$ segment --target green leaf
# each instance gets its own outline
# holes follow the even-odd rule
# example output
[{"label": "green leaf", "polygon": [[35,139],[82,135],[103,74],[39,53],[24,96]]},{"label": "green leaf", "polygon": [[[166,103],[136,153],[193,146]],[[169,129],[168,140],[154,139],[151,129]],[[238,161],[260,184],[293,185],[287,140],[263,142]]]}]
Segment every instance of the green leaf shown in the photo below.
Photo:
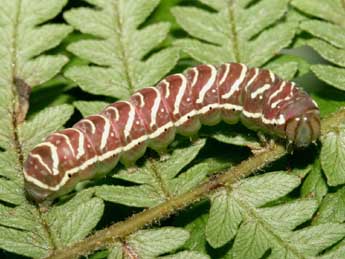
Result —
[{"label": "green leaf", "polygon": [[294,77],[298,70],[298,63],[294,62],[287,62],[283,63],[277,62],[270,62],[268,66],[266,67],[282,78],[287,80],[291,80]]},{"label": "green leaf", "polygon": [[107,102],[99,101],[76,101],[72,104],[82,113],[83,117],[85,117],[91,115],[96,114],[102,111],[108,104]]},{"label": "green leaf", "polygon": [[59,112],[67,113],[58,116],[56,108],[47,109],[36,115],[31,121],[24,122],[29,108],[29,100],[31,89],[37,87],[55,76],[67,62],[68,58],[64,55],[59,54],[53,55],[51,50],[59,45],[64,38],[72,31],[71,27],[61,23],[55,24],[49,21],[58,15],[67,2],[66,0],[49,0],[45,1],[33,0],[5,0],[1,2],[0,23],[0,55],[1,59],[0,74],[0,144],[2,151],[0,157],[0,164],[1,175],[5,177],[0,179],[1,183],[1,201],[20,206],[14,207],[2,206],[0,214],[0,247],[11,252],[30,257],[39,258],[46,257],[54,247],[48,234],[49,230],[43,223],[37,208],[28,204],[23,187],[22,170],[22,164],[29,149],[38,142],[51,130],[59,129],[72,113],[71,107],[61,106]]},{"label": "green leaf", "polygon": [[22,148],[25,158],[28,153],[34,146],[42,141],[48,134],[57,130],[61,129],[64,123],[70,118],[73,113],[73,107],[69,105],[58,105],[60,106],[50,107],[45,109],[36,114],[31,120],[27,121],[19,128],[19,132],[22,145]]},{"label": "green leaf", "polygon": [[243,7],[247,5],[238,1],[225,2],[201,1],[205,4],[217,10],[219,12],[211,12],[193,7],[176,7],[172,9],[173,14],[180,25],[185,30],[192,36],[198,39],[184,39],[175,41],[175,45],[180,47],[192,57],[197,60],[204,63],[213,63],[217,64],[232,61],[245,63],[252,66],[261,66],[272,58],[283,48],[289,45],[296,31],[296,22],[278,22],[279,19],[283,17],[287,9],[287,1],[275,0],[262,0],[247,8]]},{"label": "green leaf", "polygon": [[345,183],[345,176],[343,172],[345,171],[345,129],[344,125],[340,125],[336,130],[329,132],[322,136],[321,140],[322,144],[321,152],[320,157],[321,161],[321,165],[324,171],[327,178],[327,183],[332,186],[333,186]]},{"label": "green leaf", "polygon": [[114,245],[108,258],[111,259],[118,259],[130,257],[134,257],[147,259],[152,258],[195,258],[206,259],[210,257],[196,252],[188,251],[183,251],[176,254],[166,256],[158,257],[160,255],[168,253],[173,251],[181,247],[186,241],[189,237],[189,233],[185,230],[180,228],[168,227],[164,227],[157,229],[145,230],[141,230],[129,236],[121,243],[119,242]]},{"label": "green leaf", "polygon": [[36,208],[31,205],[24,205],[13,208],[11,208],[1,205],[0,208],[0,247],[5,250],[30,257],[39,258],[45,257],[49,254],[49,250],[53,249],[52,245],[49,242],[49,237],[47,232],[43,225],[38,224],[40,221],[39,214]]},{"label": "green leaf", "polygon": [[333,244],[342,239],[345,235],[345,224],[322,224],[322,225],[307,227],[296,231],[291,235],[290,240],[291,244],[295,244],[296,248],[300,250],[304,255],[309,256],[314,256],[328,247]]},{"label": "green leaf", "polygon": [[176,178],[171,180],[170,188],[172,193],[175,195],[179,195],[185,193],[195,187],[201,182],[206,179],[207,175],[209,171],[207,167],[204,163],[201,163],[194,166],[183,173]]},{"label": "green leaf", "polygon": [[329,44],[321,40],[315,39],[311,39],[313,40],[308,41],[308,45],[315,49],[322,57],[337,65],[344,67],[345,67],[345,48],[341,49],[340,49]]},{"label": "green leaf", "polygon": [[[310,254],[309,245],[312,243],[320,243],[323,249],[330,246],[339,240],[345,233],[342,229],[336,231],[331,224],[321,226],[323,228],[306,229],[306,232],[311,231],[315,231],[315,239],[311,235],[310,239],[303,239],[300,231],[294,231],[294,229],[311,218],[319,205],[316,200],[298,200],[270,207],[258,208],[261,206],[284,196],[298,186],[300,182],[297,176],[290,175],[282,172],[275,172],[249,178],[234,184],[226,190],[224,189],[219,191],[212,197],[210,214],[206,228],[206,234],[208,242],[214,247],[218,247],[222,246],[234,238],[234,243],[232,248],[227,255],[231,258],[261,258],[270,247],[272,251],[272,258],[283,258],[283,255],[289,255],[289,258],[302,258]],[[329,225],[332,228],[326,232],[326,238],[320,241],[319,237]],[[336,233],[334,237],[331,236],[332,231]],[[264,189],[267,194],[263,194]],[[315,251],[321,251],[321,249]]]},{"label": "green leaf", "polygon": [[[175,149],[169,157],[164,159],[147,159],[143,166],[137,168],[135,173],[123,170],[113,176],[118,179],[129,181],[141,185],[128,187],[122,186],[101,186],[96,188],[96,195],[101,198],[108,201],[137,207],[151,207],[159,204],[183,191],[187,191],[204,179],[205,176],[208,171],[206,166],[203,166],[204,170],[195,179],[191,179],[191,176],[195,175],[195,171],[191,169],[188,171],[184,172],[177,178],[174,177],[187,165],[193,160],[200,150],[205,144],[205,140],[200,139],[189,146]],[[182,189],[176,188],[177,184],[181,185]]]},{"label": "green leaf", "polygon": [[209,209],[205,202],[194,207],[187,211],[182,212],[181,214],[177,215],[176,225],[185,227],[183,228],[190,232],[190,237],[186,243],[185,242],[184,248],[196,251],[203,253],[208,253],[209,244],[208,246],[207,243],[205,233],[205,227],[207,223],[208,215],[208,211]]},{"label": "green leaf", "polygon": [[[288,55],[283,55],[276,58],[274,59],[268,63],[265,67],[271,70],[275,73],[282,78],[286,80],[290,80],[297,76],[301,76],[309,72],[310,68],[310,66],[308,62],[300,57],[296,56]],[[292,53],[295,50],[291,50]]]},{"label": "green leaf", "polygon": [[311,69],[317,77],[329,84],[341,90],[344,90],[345,74],[345,65],[344,61],[345,53],[345,6],[342,0],[326,0],[321,2],[317,2],[310,0],[305,1],[303,0],[293,0],[292,3],[298,9],[312,16],[324,19],[322,20],[311,20],[302,22],[300,28],[312,34],[316,39],[309,40],[305,42],[317,51],[322,57],[340,67],[325,65],[313,65]]},{"label": "green leaf", "polygon": [[345,257],[345,242],[344,240],[338,244],[329,251],[323,255],[318,258],[322,259],[344,259]]},{"label": "green leaf", "polygon": [[244,133],[242,134],[231,125],[227,125],[223,126],[223,128],[220,124],[217,128],[213,129],[213,128],[209,131],[202,131],[205,132],[202,136],[206,136],[211,137],[219,141],[224,143],[229,144],[240,146],[244,146],[248,147],[252,149],[258,149],[262,148],[257,138],[253,132],[249,132],[248,134]]},{"label": "green leaf", "polygon": [[240,197],[248,202],[254,206],[261,206],[265,204],[270,201],[277,199],[285,195],[300,184],[300,180],[298,177],[289,175],[283,172],[272,172],[256,177],[252,177],[238,183],[238,189],[236,192],[236,197]]},{"label": "green leaf", "polygon": [[318,205],[316,200],[309,199],[304,199],[302,200],[298,200],[280,205],[272,207],[264,208],[258,210],[258,215],[270,222],[270,224],[275,227],[273,228],[280,229],[283,231],[290,230],[294,230],[298,226],[307,220],[311,218],[317,209]]},{"label": "green leaf", "polygon": [[161,227],[163,228],[148,230],[141,230],[136,233],[131,235],[127,240],[128,245],[138,254],[140,258],[150,258],[164,254],[170,252],[179,248],[186,242],[189,237],[189,232],[183,229],[168,227]]},{"label": "green leaf", "polygon": [[197,253],[198,252],[186,251],[184,251],[171,255],[160,257],[158,258],[171,259],[183,259],[187,258],[200,259],[210,259],[210,257],[205,254]]},{"label": "green leaf", "polygon": [[333,22],[336,24],[339,24],[345,26],[344,16],[345,14],[344,7],[342,4],[341,0],[325,0],[321,2],[321,1],[316,2],[312,0],[292,0],[291,4],[302,11],[314,16]]},{"label": "green leaf", "polygon": [[120,243],[116,243],[111,250],[110,255],[109,253],[108,259],[122,259],[124,258],[123,251],[122,247]]},{"label": "green leaf", "polygon": [[207,239],[211,246],[216,248],[222,246],[234,237],[241,222],[242,221],[241,210],[237,203],[225,189],[214,194],[211,199],[211,206],[210,213],[206,227],[205,231]]},{"label": "green leaf", "polygon": [[242,224],[238,232],[232,251],[233,258],[260,258],[269,247],[270,240],[265,230],[262,225],[258,224],[249,221]]},{"label": "green leaf", "polygon": [[26,201],[25,200],[24,192],[21,184],[15,183],[17,182],[7,180],[0,178],[0,200],[13,204],[17,205],[21,204]]},{"label": "green leaf", "polygon": [[152,207],[160,203],[164,202],[163,195],[164,197],[164,193],[156,191],[153,187],[145,185],[132,187],[116,186],[110,186],[106,185],[104,186],[96,187],[96,195],[101,198],[105,200],[110,202],[123,204],[128,206],[137,207]]},{"label": "green leaf", "polygon": [[323,224],[332,222],[333,223],[343,223],[345,220],[345,188],[343,187],[336,192],[334,193],[330,193],[325,196],[320,206],[318,213],[313,222],[315,224]]},{"label": "green leaf", "polygon": [[71,27],[61,24],[52,24],[40,25],[48,20],[56,16],[67,2],[66,0],[31,1],[27,0],[20,1],[4,0],[1,5],[2,9],[0,16],[0,37],[1,41],[0,50],[1,63],[0,74],[0,110],[2,115],[0,121],[0,146],[6,149],[11,148],[15,141],[13,137],[14,128],[13,121],[22,121],[26,114],[28,106],[28,100],[26,96],[18,102],[18,90],[22,91],[24,97],[28,92],[28,87],[34,87],[47,81],[59,72],[63,65],[67,63],[68,59],[62,55],[40,55],[59,44],[66,35],[71,31]]},{"label": "green leaf", "polygon": [[345,48],[345,41],[344,28],[343,28],[339,26],[328,22],[316,20],[309,20],[302,23],[301,22],[300,28],[308,32],[316,37],[321,39],[329,43],[338,48]]},{"label": "green leaf", "polygon": [[0,175],[8,179],[16,181],[16,182],[21,181],[22,177],[21,168],[18,162],[18,158],[16,153],[12,151],[7,151],[5,152],[0,152]]},{"label": "green leaf", "polygon": [[111,96],[119,98],[128,98],[134,91],[143,87],[153,85],[175,66],[178,59],[178,50],[174,48],[167,48],[150,55],[147,59],[143,60],[146,56],[166,38],[169,30],[169,25],[166,23],[157,23],[138,29],[139,25],[150,15],[159,3],[159,0],[118,1],[113,0],[94,3],[90,0],[89,3],[97,5],[97,8],[80,8],[71,10],[64,13],[65,19],[79,31],[101,38],[99,39],[87,39],[72,43],[68,46],[68,50],[78,56],[91,62],[95,66],[74,66],[67,70],[65,75],[79,84],[82,89],[93,94]]},{"label": "green leaf", "polygon": [[0,237],[1,247],[6,250],[12,252],[35,258],[40,258],[49,254],[46,247],[40,247],[40,245],[47,245],[45,244],[41,244],[42,240],[39,240],[39,242],[34,242],[35,238],[42,238],[37,236],[32,232],[19,231],[13,228],[7,228],[0,226],[0,231],[1,235]]},{"label": "green leaf", "polygon": [[310,67],[313,72],[314,72],[317,77],[329,84],[334,86],[335,87],[340,90],[345,90],[345,68],[339,68],[327,65],[314,65]]},{"label": "green leaf", "polygon": [[96,225],[102,216],[103,215],[104,205],[102,200],[98,198],[91,198],[89,193],[77,196],[69,202],[63,205],[55,207],[48,212],[47,217],[53,239],[58,247],[62,247],[70,245],[84,238]]},{"label": "green leaf", "polygon": [[301,195],[304,197],[314,197],[318,200],[319,204],[321,202],[323,198],[327,193],[328,188],[322,173],[320,162],[318,159],[314,164],[311,171],[310,172],[307,176],[302,185],[301,191]]}]

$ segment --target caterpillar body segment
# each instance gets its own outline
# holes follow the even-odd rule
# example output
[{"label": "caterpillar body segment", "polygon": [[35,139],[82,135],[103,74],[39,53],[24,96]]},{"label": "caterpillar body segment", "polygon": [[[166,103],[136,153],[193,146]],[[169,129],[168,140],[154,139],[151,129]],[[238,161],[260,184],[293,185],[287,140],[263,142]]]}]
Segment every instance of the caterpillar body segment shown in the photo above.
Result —
[{"label": "caterpillar body segment", "polygon": [[119,101],[111,104],[98,114],[87,117],[76,123],[73,127],[56,132],[48,136],[44,142],[36,146],[29,154],[24,166],[25,187],[30,196],[37,202],[54,199],[60,195],[69,191],[80,181],[103,175],[116,165],[119,161],[127,166],[133,165],[137,159],[143,155],[148,147],[158,151],[165,149],[173,140],[176,134],[188,136],[195,135],[202,125],[215,125],[222,120],[231,124],[240,121],[250,129],[268,132],[273,135],[286,139],[297,147],[305,147],[318,138],[320,134],[320,120],[318,107],[311,97],[293,83],[283,80],[268,70],[256,68],[251,68],[243,64],[235,63],[226,63],[217,67],[212,65],[201,65],[191,68],[184,74],[175,74],[167,77],[158,83],[156,87],[146,87],[133,94],[128,101]]}]

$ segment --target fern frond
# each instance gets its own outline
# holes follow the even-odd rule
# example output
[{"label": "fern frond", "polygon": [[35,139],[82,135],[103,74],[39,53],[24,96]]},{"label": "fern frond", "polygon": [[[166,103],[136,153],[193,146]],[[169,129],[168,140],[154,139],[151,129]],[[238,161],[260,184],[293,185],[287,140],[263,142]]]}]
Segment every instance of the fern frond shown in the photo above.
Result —
[{"label": "fern frond", "polygon": [[325,59],[332,63],[334,65],[322,65],[320,64],[311,66],[311,69],[317,77],[329,84],[341,90],[345,90],[345,28],[345,6],[343,0],[326,0],[321,2],[317,2],[310,0],[293,0],[291,4],[303,12],[315,18],[311,19],[302,22],[300,26],[302,30],[308,32],[315,37],[306,43],[313,48]]},{"label": "fern frond", "polygon": [[128,187],[122,186],[104,186],[96,187],[96,195],[101,198],[108,201],[135,207],[153,207],[181,193],[189,190],[205,179],[209,169],[204,165],[197,165],[191,168],[182,174],[175,178],[177,174],[193,160],[205,144],[205,140],[199,140],[191,146],[182,148],[175,149],[169,157],[161,161],[160,160],[150,159],[146,161],[143,166],[137,169],[135,175],[127,170],[123,170],[113,176],[115,178],[138,184],[138,185]]},{"label": "fern frond", "polygon": [[86,34],[91,34],[95,39],[82,40],[69,45],[68,50],[80,57],[89,61],[94,65],[87,66],[73,67],[67,70],[65,75],[78,83],[82,89],[90,93],[121,98],[128,98],[134,91],[143,87],[153,85],[175,66],[178,59],[178,50],[175,48],[166,48],[155,53],[146,58],[167,36],[169,29],[169,24],[161,22],[145,26],[141,29],[138,28],[152,12],[158,6],[159,0],[152,0],[148,1],[142,0],[122,1],[105,1],[85,0],[94,6],[94,8],[80,8],[69,11],[64,14],[66,20],[78,30]]},{"label": "fern frond", "polygon": [[0,77],[0,108],[1,112],[0,139],[0,145],[5,151],[0,153],[1,174],[0,183],[0,200],[7,205],[1,205],[0,214],[0,248],[34,258],[45,257],[54,246],[49,233],[49,229],[45,225],[37,208],[31,205],[25,195],[22,176],[22,163],[29,150],[38,143],[50,132],[59,129],[70,117],[73,111],[72,107],[68,105],[63,105],[47,108],[32,116],[29,121],[24,121],[29,107],[29,99],[31,90],[55,76],[67,62],[68,58],[62,54],[51,55],[45,53],[56,46],[73,30],[70,26],[63,24],[46,23],[60,13],[67,1],[63,0],[34,1],[24,0],[20,1],[5,0],[1,2],[0,23],[0,54],[1,58]]},{"label": "fern frond", "polygon": [[129,236],[122,243],[118,242],[111,251],[111,252],[108,258],[117,259],[129,257],[146,258],[160,258],[169,259],[188,258],[205,259],[210,258],[207,256],[200,253],[189,251],[184,251],[174,254],[166,256],[159,256],[175,250],[179,248],[188,240],[189,236],[188,231],[182,229],[169,227],[161,227],[163,228],[148,230],[141,230],[136,233]]},{"label": "fern frond", "polygon": [[[172,9],[173,13],[181,27],[189,33],[195,39],[183,39],[175,41],[175,45],[180,47],[192,57],[203,63],[218,64],[231,61],[236,62],[240,62],[254,66],[261,66],[265,64],[277,55],[281,49],[288,46],[291,42],[294,36],[297,27],[295,22],[278,21],[284,18],[287,8],[288,1],[274,0],[266,0],[258,1],[253,5],[247,7],[250,1],[217,1],[201,0],[200,2],[214,9],[216,12],[207,11],[200,8],[192,7],[176,7]],[[290,71],[286,76],[290,76],[296,72],[296,62],[291,61],[295,64],[285,66]],[[270,68],[274,69],[275,65]],[[280,70],[276,71],[280,74]]]},{"label": "fern frond", "polygon": [[211,200],[211,206],[210,215],[206,227],[206,237],[211,246],[216,248],[222,246],[234,238],[234,244],[232,248],[229,252],[233,258],[261,258],[270,247],[271,251],[271,258],[307,258],[315,255],[344,237],[345,233],[345,226],[338,224],[326,224],[294,231],[297,226],[310,219],[315,212],[318,206],[316,200],[299,200],[270,207],[263,207],[267,203],[285,195],[299,185],[300,181],[298,177],[281,172],[274,172],[258,176],[249,178],[231,186],[231,188],[221,190],[214,194]]},{"label": "fern frond", "polygon": [[101,101],[76,101],[72,104],[82,113],[83,117],[89,116],[90,115],[99,113],[102,110],[106,107],[109,103]]}]

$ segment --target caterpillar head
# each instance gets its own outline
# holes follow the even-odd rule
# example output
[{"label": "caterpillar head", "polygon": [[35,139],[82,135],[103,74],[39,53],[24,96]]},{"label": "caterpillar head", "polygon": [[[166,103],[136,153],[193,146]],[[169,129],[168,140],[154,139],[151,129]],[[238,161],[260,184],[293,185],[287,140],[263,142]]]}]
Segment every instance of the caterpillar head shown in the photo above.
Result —
[{"label": "caterpillar head", "polygon": [[287,138],[290,143],[293,142],[297,148],[304,147],[308,146],[310,143],[314,142],[319,138],[320,134],[320,117],[318,109],[312,109],[298,116],[292,118],[287,121],[285,130]]}]

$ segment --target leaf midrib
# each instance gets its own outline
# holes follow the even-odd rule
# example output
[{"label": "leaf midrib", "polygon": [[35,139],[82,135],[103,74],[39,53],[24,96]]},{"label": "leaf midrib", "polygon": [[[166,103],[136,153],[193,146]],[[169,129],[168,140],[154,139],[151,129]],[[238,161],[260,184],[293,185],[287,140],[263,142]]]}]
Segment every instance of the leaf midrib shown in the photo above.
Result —
[{"label": "leaf midrib", "polygon": [[121,58],[123,64],[125,76],[126,81],[127,81],[129,93],[132,94],[134,90],[134,83],[132,77],[131,79],[130,71],[130,67],[128,62],[129,58],[129,56],[126,50],[125,44],[123,40],[123,34],[124,36],[123,29],[123,25],[121,20],[120,5],[120,1],[116,1],[116,2],[112,1],[113,13],[115,17],[115,22],[116,22],[115,26],[117,26],[118,30],[114,29],[115,38],[119,43],[119,47],[118,47]]},{"label": "leaf midrib", "polygon": [[[22,0],[17,1],[15,17],[13,24],[11,41],[11,53],[10,57],[11,69],[11,94],[12,92],[11,101],[12,105],[10,110],[11,116],[12,129],[13,133],[12,140],[16,154],[17,159],[17,163],[22,173],[24,160],[24,155],[21,142],[20,140],[19,133],[16,110],[16,106],[18,101],[18,95],[15,83],[15,79],[17,74],[17,49],[18,29],[20,21],[21,14]],[[39,222],[46,233],[48,240],[49,245],[55,250],[57,248],[53,239],[48,225],[45,221],[42,214],[38,208],[37,210],[39,216],[40,222]],[[42,249],[46,249],[43,246]]]},{"label": "leaf midrib", "polygon": [[238,39],[236,22],[235,17],[235,1],[237,0],[230,0],[227,6],[229,16],[228,14],[231,36],[230,34],[230,41],[232,41],[234,57],[236,59],[233,61],[237,62],[240,62],[240,53],[238,43]]},{"label": "leaf midrib", "polygon": [[13,24],[12,35],[11,50],[10,48],[11,56],[10,54],[11,60],[11,92],[12,94],[11,99],[12,106],[10,111],[11,115],[11,120],[13,132],[12,140],[13,142],[14,148],[16,152],[18,161],[17,161],[21,169],[23,168],[23,153],[22,151],[18,133],[18,124],[16,118],[17,116],[16,111],[17,99],[16,101],[18,95],[16,90],[15,81],[16,76],[17,72],[17,42],[18,28],[21,6],[21,0],[17,0],[15,19]]}]

